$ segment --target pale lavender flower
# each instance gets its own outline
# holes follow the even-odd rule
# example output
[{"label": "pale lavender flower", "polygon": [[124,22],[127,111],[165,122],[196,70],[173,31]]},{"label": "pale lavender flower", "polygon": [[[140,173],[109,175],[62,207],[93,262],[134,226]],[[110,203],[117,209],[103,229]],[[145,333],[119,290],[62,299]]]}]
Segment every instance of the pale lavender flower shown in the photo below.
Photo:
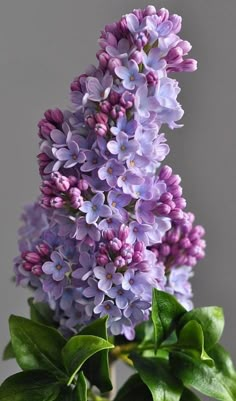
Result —
[{"label": "pale lavender flower", "polygon": [[59,253],[54,251],[50,256],[51,260],[52,261],[45,262],[42,267],[43,272],[48,275],[52,275],[53,280],[58,281],[62,281],[66,273],[70,271],[68,264],[64,261]]},{"label": "pale lavender flower", "polygon": [[88,99],[97,102],[101,102],[99,101],[104,100],[108,97],[111,90],[113,84],[113,80],[112,76],[108,73],[106,73],[102,79],[102,80],[97,79],[99,78],[93,77],[88,77],[86,83],[87,90],[88,94],[87,95]]},{"label": "pale lavender flower", "polygon": [[92,201],[85,201],[80,208],[82,212],[86,213],[86,222],[89,224],[95,223],[98,219],[100,217],[110,217],[112,213],[111,214],[111,210],[108,205],[104,205],[105,197],[103,193],[99,192],[90,200]]},{"label": "pale lavender flower", "polygon": [[151,49],[147,55],[143,50],[142,55],[143,59],[143,63],[147,71],[158,71],[158,73],[160,73],[159,70],[163,70],[164,69],[166,65],[166,61],[162,58],[163,56],[163,54],[161,50],[157,47]]},{"label": "pale lavender flower", "polygon": [[112,287],[109,291],[108,289],[107,294],[110,298],[115,299],[116,305],[117,305],[119,309],[125,309],[130,301],[130,300],[134,298],[134,294],[130,291],[127,291],[122,288],[121,285],[120,286]]},{"label": "pale lavender flower", "polygon": [[123,174],[124,174],[125,170],[124,166],[121,163],[114,159],[111,159],[107,161],[107,163],[98,170],[98,175],[101,180],[106,180],[109,186],[114,188],[117,182],[117,178]]},{"label": "pale lavender flower", "polygon": [[123,192],[127,194],[132,194],[132,185],[136,185],[141,184],[144,182],[144,178],[131,171],[127,170],[118,178],[117,183],[118,187],[122,188]]},{"label": "pale lavender flower", "polygon": [[149,96],[148,93],[148,88],[146,84],[139,87],[136,93],[135,102],[135,106],[138,113],[140,117],[145,118],[149,118],[150,116],[150,112],[152,111],[156,111],[158,104],[157,99],[153,96]]},{"label": "pale lavender flower", "polygon": [[126,115],[125,116],[118,118],[118,120],[116,122],[116,126],[112,127],[110,131],[112,132],[112,134],[116,136],[118,134],[122,131],[123,132],[124,132],[130,137],[134,136],[137,126],[137,121],[132,119],[133,120],[128,121]]},{"label": "pale lavender flower", "polygon": [[125,88],[129,90],[133,90],[136,88],[134,87],[139,87],[145,84],[146,80],[145,75],[140,73],[138,65],[134,60],[130,60],[127,67],[121,66],[116,67],[115,70],[116,75],[121,79],[124,87]]},{"label": "pale lavender flower", "polygon": [[94,268],[94,273],[95,277],[99,279],[98,286],[99,289],[105,292],[109,290],[112,286],[113,284],[118,285],[122,282],[123,277],[121,273],[116,273],[116,268],[113,263],[108,263],[105,267],[101,267],[99,266]]},{"label": "pale lavender flower", "polygon": [[82,151],[81,150],[79,146],[75,141],[72,140],[67,143],[68,148],[61,148],[57,150],[54,150],[54,155],[59,161],[63,162],[64,168],[71,168],[75,166],[79,163],[81,164],[86,160],[84,152]]},{"label": "pale lavender flower", "polygon": [[123,161],[129,158],[130,154],[136,153],[138,149],[139,145],[137,141],[133,139],[129,141],[129,137],[123,132],[119,132],[116,137],[116,141],[109,141],[107,145],[108,150],[112,153],[111,154],[117,155],[118,159],[119,160]]},{"label": "pale lavender flower", "polygon": [[129,291],[129,290],[136,295],[140,297],[145,290],[145,288],[151,287],[150,286],[145,280],[142,274],[138,272],[134,272],[134,271],[130,269],[125,272],[122,283],[122,287],[124,290]]},{"label": "pale lavender flower", "polygon": [[129,235],[127,241],[132,244],[136,241],[140,241],[144,242],[145,246],[149,244],[149,240],[148,233],[153,230],[153,227],[147,224],[141,224],[135,221],[132,221],[129,225]]},{"label": "pale lavender flower", "polygon": [[117,46],[112,46],[110,45],[106,46],[106,52],[112,57],[118,58],[121,59],[128,59],[128,55],[130,51],[130,44],[128,40],[124,38],[123,38],[118,41]]},{"label": "pale lavender flower", "polygon": [[132,199],[131,196],[120,191],[115,190],[111,190],[108,194],[108,203],[111,209],[114,213],[118,213],[117,212],[121,215],[123,219],[127,219],[128,215],[127,217],[128,212],[123,208],[126,206],[130,203],[131,199]]},{"label": "pale lavender flower", "polygon": [[130,303],[126,310],[124,312],[124,316],[136,322],[140,322],[144,320],[144,311],[148,310],[151,306],[151,304],[147,302],[138,300],[134,300],[134,301]]},{"label": "pale lavender flower", "polygon": [[95,314],[99,314],[101,318],[102,317],[107,315],[111,318],[115,320],[119,319],[121,316],[122,315],[120,310],[115,304],[114,306],[114,302],[110,300],[106,300],[108,301],[104,301],[102,304],[98,305],[94,308],[94,312]]},{"label": "pale lavender flower", "polygon": [[81,217],[76,220],[76,227],[75,232],[73,236],[75,238],[78,240],[82,240],[86,238],[86,236],[90,237],[91,239],[95,241],[99,241],[100,237],[100,233],[97,227],[93,224],[88,224],[85,219],[84,217]]},{"label": "pale lavender flower", "polygon": [[44,291],[49,295],[49,297],[54,299],[57,300],[61,297],[64,291],[65,287],[67,283],[67,279],[65,278],[59,281],[55,281],[52,277],[48,277],[50,278],[44,279],[42,284],[43,290]]},{"label": "pale lavender flower", "polygon": [[89,172],[102,166],[105,162],[104,158],[103,158],[93,150],[86,150],[85,152],[86,160],[81,167],[81,171],[85,172]]},{"label": "pale lavender flower", "polygon": [[94,298],[94,302],[95,306],[100,305],[104,300],[105,295],[103,291],[101,291],[98,287],[98,281],[92,278],[90,278],[89,277],[88,282],[89,287],[85,288],[83,292],[83,295],[87,298]]},{"label": "pale lavender flower", "polygon": [[73,271],[72,276],[73,278],[78,279],[85,281],[92,275],[92,269],[94,265],[94,256],[88,254],[90,253],[86,252],[81,251],[79,258],[79,261],[80,265],[77,269]]}]

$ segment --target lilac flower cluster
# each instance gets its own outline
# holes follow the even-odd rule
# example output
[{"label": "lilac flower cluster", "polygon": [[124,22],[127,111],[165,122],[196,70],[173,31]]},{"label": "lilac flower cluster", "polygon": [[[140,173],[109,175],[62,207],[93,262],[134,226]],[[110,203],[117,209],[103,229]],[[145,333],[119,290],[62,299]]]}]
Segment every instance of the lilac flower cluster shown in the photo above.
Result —
[{"label": "lilac flower cluster", "polygon": [[[161,165],[170,151],[161,127],[166,124],[172,129],[179,127],[178,121],[183,117],[183,109],[176,99],[180,91],[177,80],[169,77],[170,72],[191,71],[196,70],[196,60],[185,58],[192,46],[177,35],[181,28],[181,16],[170,15],[167,9],[156,10],[152,5],[142,10],[135,10],[116,23],[105,27],[99,41],[100,49],[97,53],[98,67],[90,66],[84,74],[74,79],[71,88],[72,111],[48,110],[39,124],[40,150],[38,157],[40,174],[42,178],[40,205],[29,208],[24,216],[25,226],[21,229],[20,256],[15,262],[15,270],[18,284],[31,286],[35,291],[35,299],[46,301],[55,312],[55,318],[63,329],[78,330],[89,321],[105,314],[109,316],[108,325],[112,335],[123,334],[131,340],[134,336],[134,329],[137,324],[147,319],[150,313],[152,287],[158,288],[175,294],[183,304],[190,308],[192,266],[204,256],[203,228],[192,226],[193,216],[185,212],[186,202],[182,195],[181,179],[167,165]],[[35,229],[35,235],[30,234]]]}]

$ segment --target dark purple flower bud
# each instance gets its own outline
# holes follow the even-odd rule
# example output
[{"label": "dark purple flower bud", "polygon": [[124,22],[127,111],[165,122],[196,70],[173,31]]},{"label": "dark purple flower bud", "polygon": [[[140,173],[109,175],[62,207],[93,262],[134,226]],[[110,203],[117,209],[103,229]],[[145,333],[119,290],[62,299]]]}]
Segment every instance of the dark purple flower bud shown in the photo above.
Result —
[{"label": "dark purple flower bud", "polygon": [[84,179],[80,179],[78,182],[78,188],[82,191],[87,191],[89,187],[88,182]]},{"label": "dark purple flower bud", "polygon": [[105,126],[108,122],[108,118],[107,114],[100,112],[99,112],[95,114],[95,118],[97,123],[101,124],[105,124]]},{"label": "dark purple flower bud", "polygon": [[146,77],[148,85],[152,86],[156,86],[158,83],[158,76],[156,72],[154,71],[150,71],[147,75]]},{"label": "dark purple flower bud", "polygon": [[126,113],[126,112],[125,108],[121,106],[118,104],[114,106],[113,107],[111,111],[111,117],[116,120],[117,119],[124,116]]},{"label": "dark purple flower bud", "polygon": [[109,241],[111,241],[114,237],[115,239],[115,233],[113,229],[108,229],[104,231],[103,234],[103,238]]},{"label": "dark purple flower bud", "polygon": [[163,166],[160,170],[159,175],[159,179],[162,180],[166,180],[170,178],[172,174],[172,170],[171,167],[167,166]]},{"label": "dark purple flower bud", "polygon": [[50,110],[52,109],[47,110],[44,114],[47,120],[53,123],[62,124],[64,120],[64,116],[61,110],[57,108],[53,110]]},{"label": "dark purple flower bud", "polygon": [[40,187],[41,192],[45,195],[48,196],[55,194],[54,193],[51,183],[48,181],[43,181],[42,185]]},{"label": "dark purple flower bud", "polygon": [[[104,254],[106,254],[107,256],[108,252],[107,247],[105,243],[99,243],[98,248],[99,246],[99,253]],[[104,232],[103,235],[104,237]]]},{"label": "dark purple flower bud", "polygon": [[116,67],[118,67],[122,65],[122,63],[120,59],[118,58],[113,57],[112,59],[111,57],[108,63],[108,68],[111,73],[113,73]]},{"label": "dark purple flower bud", "polygon": [[113,106],[117,104],[118,102],[119,104],[120,99],[120,95],[116,92],[115,91],[111,91],[109,96],[109,100],[110,102]]},{"label": "dark purple flower bud", "polygon": [[169,243],[173,244],[178,242],[180,238],[181,234],[180,228],[176,227],[178,228],[170,230],[167,234],[167,239]]},{"label": "dark purple flower bud", "polygon": [[166,257],[167,256],[170,254],[170,246],[167,244],[161,244],[160,247],[160,251],[161,255]]},{"label": "dark purple flower bud", "polygon": [[24,259],[28,262],[32,264],[35,264],[41,261],[41,259],[40,255],[35,252],[28,252],[24,255]]},{"label": "dark purple flower bud", "polygon": [[151,5],[150,5],[146,7],[144,11],[144,16],[149,16],[157,14],[155,13],[157,12],[155,7]]},{"label": "dark purple flower bud", "polygon": [[77,179],[75,176],[70,175],[69,177],[68,175],[68,181],[69,179],[70,186],[74,186],[77,185],[78,180]]},{"label": "dark purple flower bud", "polygon": [[95,121],[94,115],[90,114],[86,116],[85,119],[86,124],[91,128],[94,128],[96,124],[96,119]]},{"label": "dark purple flower bud", "polygon": [[126,264],[126,263],[125,259],[121,256],[117,256],[114,261],[114,264],[117,268],[121,268],[125,266]]},{"label": "dark purple flower bud", "polygon": [[171,211],[171,207],[169,205],[165,204],[161,203],[163,204],[159,204],[156,208],[156,212],[160,215],[164,216],[169,215],[169,214]]},{"label": "dark purple flower bud", "polygon": [[55,183],[57,190],[63,192],[67,192],[70,187],[70,182],[68,178],[69,177],[63,176],[59,173],[52,173],[51,176],[53,180]]},{"label": "dark purple flower bud", "polygon": [[95,128],[94,130],[96,134],[102,137],[105,136],[108,130],[107,126],[104,124],[96,124]]},{"label": "dark purple flower bud", "polygon": [[130,58],[131,59],[135,61],[138,65],[142,63],[143,59],[142,53],[141,52],[137,50],[136,52],[135,50],[134,54],[133,52]]},{"label": "dark purple flower bud", "polygon": [[25,269],[23,270],[30,271],[32,270],[32,264],[28,262],[23,262],[22,267]]},{"label": "dark purple flower bud", "polygon": [[176,220],[182,220],[184,218],[184,214],[182,210],[177,208],[173,210],[172,210],[169,215],[171,219]]},{"label": "dark purple flower bud", "polygon": [[148,38],[146,34],[144,33],[146,32],[139,32],[134,35],[134,42],[138,49],[141,50],[148,42]]},{"label": "dark purple flower bud", "polygon": [[126,110],[132,108],[134,104],[135,96],[131,92],[127,91],[126,91],[121,95],[120,102],[120,103]]},{"label": "dark purple flower bud", "polygon": [[43,196],[40,201],[40,205],[44,208],[50,208],[51,206],[51,197],[47,196]]},{"label": "dark purple flower bud", "polygon": [[71,85],[71,89],[72,93],[74,91],[82,91],[81,83],[81,79],[82,80],[88,77],[87,74],[84,74],[80,75],[81,76],[75,78]]},{"label": "dark purple flower bud", "polygon": [[134,251],[137,251],[143,253],[145,249],[145,246],[143,242],[141,241],[137,241],[136,243],[135,241],[134,247]]},{"label": "dark purple flower bud", "polygon": [[115,239],[114,237],[111,241],[110,239],[109,246],[109,247],[111,250],[116,252],[120,250],[122,246],[122,241],[119,239],[115,237]]},{"label": "dark purple flower bud", "polygon": [[101,102],[100,103],[100,108],[103,113],[105,113],[109,114],[110,110],[111,112],[112,107],[109,101],[105,100]]},{"label": "dark purple flower bud", "polygon": [[96,259],[97,260],[97,264],[101,266],[105,266],[109,261],[108,256],[105,254],[99,254]]},{"label": "dark purple flower bud", "polygon": [[41,265],[35,265],[31,268],[33,269],[31,270],[34,275],[37,276],[41,276],[43,273]]},{"label": "dark purple flower bud", "polygon": [[52,197],[50,203],[51,207],[58,209],[63,208],[65,204],[64,200],[60,197]]},{"label": "dark purple flower bud", "polygon": [[49,122],[45,120],[41,120],[38,125],[40,129],[38,135],[43,139],[48,138],[46,137],[50,136],[51,131],[55,129],[55,126],[53,125]]},{"label": "dark purple flower bud", "polygon": [[36,246],[37,250],[40,254],[40,255],[45,256],[49,255],[50,251],[50,249],[48,245],[44,243],[42,243]]},{"label": "dark purple flower bud", "polygon": [[124,242],[128,237],[129,233],[129,227],[124,224],[122,224],[119,229],[119,231],[118,236],[120,240]]}]

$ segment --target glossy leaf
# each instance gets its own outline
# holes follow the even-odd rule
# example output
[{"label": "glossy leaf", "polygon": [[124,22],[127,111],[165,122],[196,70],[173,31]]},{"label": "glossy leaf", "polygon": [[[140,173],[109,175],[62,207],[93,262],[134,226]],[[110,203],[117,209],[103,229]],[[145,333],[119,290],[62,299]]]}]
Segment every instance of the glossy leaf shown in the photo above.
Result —
[{"label": "glossy leaf", "polygon": [[[96,353],[95,355],[88,359],[85,363],[83,367],[83,371],[85,375],[91,383],[99,388],[101,392],[109,392],[112,388],[112,384],[110,378],[110,373],[108,359],[108,350],[106,349]],[[78,334],[83,335],[95,335],[100,337],[106,340],[108,340],[106,322],[107,324],[107,316],[102,318],[98,319],[87,326]]]},{"label": "glossy leaf", "polygon": [[35,322],[43,324],[48,326],[57,327],[57,323],[53,320],[54,313],[50,308],[48,304],[43,302],[39,302],[39,303],[34,302],[33,298],[29,298],[28,301],[30,308],[30,314],[31,320],[35,321]]},{"label": "glossy leaf", "polygon": [[204,338],[203,331],[201,326],[197,321],[191,320],[182,328],[179,334],[179,338],[177,343],[177,347],[182,348],[186,351],[187,351],[193,354],[200,359],[206,361],[210,366],[214,366],[214,362],[211,357],[207,354],[204,348]]},{"label": "glossy leaf", "polygon": [[60,386],[56,381],[55,377],[44,371],[38,370],[32,370],[34,371],[22,372],[18,373],[10,377],[4,381],[0,388],[0,401],[52,401],[56,400],[60,390]]},{"label": "glossy leaf", "polygon": [[126,382],[120,389],[117,394],[114,400],[115,401],[129,401],[133,400],[138,401],[152,401],[153,399],[151,393],[138,374],[134,374],[136,375],[131,376]]},{"label": "glossy leaf", "polygon": [[152,393],[153,401],[179,401],[183,390],[183,387],[181,383],[178,379],[174,377],[168,365],[168,361],[157,358],[145,358],[140,356],[136,354],[131,354],[130,358],[131,358],[133,362],[135,367],[144,383],[145,383],[151,392]]},{"label": "glossy leaf", "polygon": [[5,360],[7,360],[15,358],[15,356],[11,341],[7,344],[7,345],[4,350],[2,359]]},{"label": "glossy leaf", "polygon": [[84,363],[89,358],[101,350],[113,348],[112,344],[100,337],[89,335],[78,335],[73,337],[69,340],[65,346],[62,351],[62,355],[65,366],[70,376],[71,376],[68,384],[71,384],[74,378]]},{"label": "glossy leaf", "polygon": [[182,394],[180,401],[200,401],[200,400],[194,393],[189,390],[185,388]]},{"label": "glossy leaf", "polygon": [[221,345],[217,344],[210,350],[210,355],[213,359],[215,363],[215,367],[217,372],[217,374],[221,381],[223,381],[227,386],[233,395],[234,397],[232,398],[236,399],[236,372],[231,358],[227,351],[221,346]]},{"label": "glossy leaf", "polygon": [[203,332],[205,340],[205,349],[208,350],[214,346],[220,339],[222,335],[224,327],[224,317],[222,308],[218,307],[204,307],[202,308],[197,308],[190,311],[185,314],[181,319],[179,324],[179,328],[182,328],[185,324],[191,320],[197,321],[202,327]]},{"label": "glossy leaf", "polygon": [[153,289],[152,312],[152,319],[154,327],[154,331],[155,349],[156,350],[163,340],[167,338],[175,328],[179,320],[187,311],[177,302],[176,298],[169,294],[165,292],[159,291],[157,289]]},{"label": "glossy leaf", "polygon": [[222,401],[235,401],[232,397],[232,395],[224,384],[217,375],[214,368],[209,367],[207,364],[186,354],[179,352],[172,352],[170,355],[170,363],[172,367],[173,373],[183,382],[185,386],[192,387],[197,390],[206,395]]},{"label": "glossy leaf", "polygon": [[11,316],[9,321],[10,329],[11,339],[17,362],[23,370],[40,369],[47,370],[59,377],[65,378],[66,375],[61,355],[61,351],[66,342],[66,340],[61,336],[57,330],[34,322],[23,317]]}]

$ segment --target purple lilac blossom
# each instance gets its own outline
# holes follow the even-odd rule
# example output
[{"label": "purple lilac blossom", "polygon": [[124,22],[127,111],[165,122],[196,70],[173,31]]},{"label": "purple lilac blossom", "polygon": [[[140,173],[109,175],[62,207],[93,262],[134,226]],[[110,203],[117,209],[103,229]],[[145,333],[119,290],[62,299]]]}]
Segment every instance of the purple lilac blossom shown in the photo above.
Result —
[{"label": "purple lilac blossom", "polygon": [[135,325],[149,319],[153,287],[173,294],[189,310],[192,306],[191,300],[192,294],[190,282],[193,266],[205,256],[204,228],[194,224],[194,214],[186,212],[186,201],[183,197],[180,177],[172,172],[171,168],[162,164],[170,150],[162,128],[166,125],[172,129],[179,127],[177,123],[184,114],[178,99],[180,89],[176,80],[171,77],[171,72],[194,71],[197,65],[195,60],[187,58],[192,45],[178,36],[181,29],[181,18],[165,9],[156,10],[155,6],[148,6],[143,10],[135,10],[114,24],[107,25],[101,33],[97,55],[98,66],[89,66],[85,73],[74,79],[71,85],[72,109],[63,111],[59,109],[47,110],[39,124],[40,152],[38,156],[39,170],[42,180],[40,201],[25,209],[19,243],[20,254],[15,260],[14,270],[17,284],[33,288],[35,301],[46,302],[54,312],[54,317],[61,330],[69,335],[77,332],[91,321],[105,315],[109,315],[108,324],[109,334],[126,336],[131,341],[135,336]]}]

